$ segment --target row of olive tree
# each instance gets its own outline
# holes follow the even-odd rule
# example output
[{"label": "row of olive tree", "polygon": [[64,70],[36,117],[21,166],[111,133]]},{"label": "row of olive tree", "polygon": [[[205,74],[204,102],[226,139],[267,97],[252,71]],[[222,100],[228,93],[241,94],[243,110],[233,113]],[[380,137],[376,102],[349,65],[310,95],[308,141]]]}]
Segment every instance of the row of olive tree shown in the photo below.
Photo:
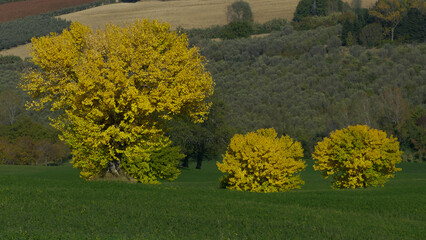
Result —
[{"label": "row of olive tree", "polygon": [[260,39],[247,39],[235,41],[205,41],[200,44],[202,53],[210,60],[208,67],[216,81],[216,91],[224,100],[228,108],[230,124],[237,128],[240,133],[266,127],[274,127],[280,133],[289,134],[299,140],[308,149],[312,149],[318,139],[325,136],[331,131],[351,125],[362,124],[385,130],[399,138],[405,153],[405,159],[423,161],[424,157],[424,148],[420,147],[425,141],[422,136],[425,132],[420,120],[426,113],[424,104],[425,74],[422,67],[425,63],[424,44],[414,45],[386,45],[380,49],[370,50],[357,45],[343,49],[339,38],[340,26],[329,28],[322,28],[306,31],[295,31],[290,27],[282,31]]},{"label": "row of olive tree", "polygon": [[20,45],[28,43],[32,37],[38,37],[47,35],[53,32],[57,33],[70,26],[70,22],[47,14],[41,14],[43,15],[30,16],[20,19],[3,23],[0,23],[0,32],[3,32],[0,36],[0,49],[6,49],[14,47]]}]

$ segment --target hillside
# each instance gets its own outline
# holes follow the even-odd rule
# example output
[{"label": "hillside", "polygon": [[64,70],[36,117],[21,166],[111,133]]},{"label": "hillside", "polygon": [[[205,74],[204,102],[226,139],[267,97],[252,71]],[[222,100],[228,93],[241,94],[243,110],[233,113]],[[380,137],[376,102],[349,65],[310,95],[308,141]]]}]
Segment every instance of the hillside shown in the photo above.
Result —
[{"label": "hillside", "polygon": [[[138,18],[148,18],[168,22],[174,27],[193,28],[201,28],[216,25],[221,25],[226,24],[225,8],[235,0],[183,0],[167,1],[149,0],[135,3],[121,3],[110,5],[105,5],[73,13],[62,15],[60,17],[67,20],[74,21],[78,21],[96,28],[102,27],[105,23],[111,23],[120,24],[131,21]],[[275,18],[282,18],[291,19],[299,0],[286,0],[286,4],[282,4],[282,0],[247,0],[250,4],[253,12],[255,21],[262,23]],[[22,58],[29,57],[28,53],[27,46],[21,46],[1,51],[0,55],[16,55]],[[362,0],[363,7],[369,7],[377,0]],[[29,0],[24,2],[43,1],[41,0]],[[0,12],[2,12],[1,7],[12,3],[0,5]],[[28,8],[29,5],[22,5]],[[349,0],[344,1],[351,2]]]},{"label": "hillside", "polygon": [[[413,148],[424,149],[425,129],[420,120],[426,109],[426,72],[423,67],[426,63],[426,44],[410,45],[387,45],[378,49],[367,49],[358,45],[347,48],[342,46],[338,37],[341,33],[341,26],[327,28],[321,27],[314,30],[304,31],[294,31],[291,26],[287,26],[281,31],[262,38],[229,40],[216,42],[212,41],[204,41],[199,44],[202,53],[209,61],[208,68],[216,82],[215,91],[224,101],[228,108],[228,119],[231,126],[237,127],[242,133],[262,128],[274,127],[278,131],[289,135],[302,142],[308,149],[312,149],[316,142],[334,130],[343,128],[349,125],[364,124],[383,130],[398,137],[404,150]],[[412,145],[417,142],[418,148]]]},{"label": "hillside", "polygon": [[[63,15],[61,17],[67,20],[78,21],[96,28],[102,27],[105,23],[112,22],[110,23],[120,24],[131,21],[137,18],[146,18],[155,19],[168,22],[174,27],[193,28],[201,28],[216,25],[222,25],[226,24],[226,7],[236,0],[186,0],[164,1],[152,0],[150,1],[143,1],[135,3],[122,3],[102,6],[74,13]],[[292,19],[295,10],[299,0],[246,0],[250,5],[253,12],[254,20],[261,23],[276,18]],[[371,6],[376,0],[363,0],[363,7]],[[345,1],[350,2],[350,0]]]}]

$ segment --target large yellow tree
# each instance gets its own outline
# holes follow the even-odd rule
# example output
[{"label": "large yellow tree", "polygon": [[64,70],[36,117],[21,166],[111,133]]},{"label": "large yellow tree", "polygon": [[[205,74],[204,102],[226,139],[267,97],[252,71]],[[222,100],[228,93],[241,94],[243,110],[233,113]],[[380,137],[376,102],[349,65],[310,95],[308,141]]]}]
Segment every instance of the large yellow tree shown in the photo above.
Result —
[{"label": "large yellow tree", "polygon": [[62,132],[61,136],[73,149],[73,165],[80,169],[82,178],[92,179],[110,172],[115,175],[125,174],[145,183],[158,183],[157,179],[174,179],[178,176],[177,162],[182,156],[177,148],[170,147],[170,140],[164,136],[163,127],[164,122],[180,114],[189,115],[194,122],[202,122],[208,112],[211,104],[205,100],[213,94],[214,83],[209,73],[205,69],[205,61],[196,48],[189,48],[186,35],[171,31],[169,24],[160,23],[156,21],[140,20],[123,27],[108,24],[104,30],[93,31],[88,27],[78,23],[73,23],[69,30],[64,30],[61,34],[32,39],[32,60],[36,67],[24,74],[21,87],[34,99],[26,105],[37,110],[47,107],[60,113],[58,118],[52,119],[52,125]]}]

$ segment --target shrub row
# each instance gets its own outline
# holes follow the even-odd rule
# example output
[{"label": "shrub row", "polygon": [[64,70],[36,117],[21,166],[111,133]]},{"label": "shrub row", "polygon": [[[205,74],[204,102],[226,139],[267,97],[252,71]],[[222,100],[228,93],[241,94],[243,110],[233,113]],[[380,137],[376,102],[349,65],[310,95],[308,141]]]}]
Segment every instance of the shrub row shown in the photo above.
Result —
[{"label": "shrub row", "polygon": [[[27,116],[21,114],[16,121],[11,123],[7,121],[3,123],[2,114],[0,114],[0,164],[34,165],[45,164],[59,164],[69,159],[70,152],[68,147],[63,143],[58,140],[58,133],[50,127],[43,126],[42,124],[37,123]],[[0,103],[1,110],[4,110],[4,105]]]},{"label": "shrub row", "polygon": [[218,25],[202,29],[197,28],[191,29],[180,29],[187,34],[190,40],[194,42],[195,40],[202,39],[212,39],[216,38],[227,39],[231,39],[243,37],[247,37],[251,35],[269,33],[276,31],[281,31],[288,22],[284,19],[273,19],[262,24],[260,23],[255,23],[244,21],[232,21],[228,24],[223,26]]},{"label": "shrub row", "polygon": [[20,137],[13,141],[6,138],[0,138],[0,164],[30,165],[56,165],[61,164],[69,159],[70,155],[69,149],[67,146],[60,142],[53,143],[45,139],[41,140],[36,140],[30,137],[26,136],[24,137]]},{"label": "shrub row", "polygon": [[[233,137],[223,158],[223,163],[217,163],[219,170],[228,174],[221,178],[221,186],[230,189],[257,192],[277,192],[300,188],[304,183],[300,176],[300,172],[307,167],[303,159],[302,145],[288,136],[277,137],[276,130],[272,129],[261,129],[256,132],[250,132],[245,135],[237,134]],[[390,178],[394,177],[394,173],[402,170],[394,165],[401,162],[401,153],[398,141],[392,136],[388,137],[385,132],[370,128],[365,125],[357,125],[334,131],[317,144],[312,155],[316,161],[313,169],[321,171],[324,178],[333,177],[333,188],[363,188],[371,186],[383,186]]]}]

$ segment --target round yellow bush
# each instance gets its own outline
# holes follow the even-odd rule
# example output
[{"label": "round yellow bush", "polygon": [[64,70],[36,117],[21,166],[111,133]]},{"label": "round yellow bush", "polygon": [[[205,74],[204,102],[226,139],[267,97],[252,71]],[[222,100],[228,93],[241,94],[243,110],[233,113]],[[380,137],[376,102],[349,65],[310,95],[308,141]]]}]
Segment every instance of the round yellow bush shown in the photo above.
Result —
[{"label": "round yellow bush", "polygon": [[256,192],[277,192],[300,188],[304,183],[299,174],[295,174],[306,168],[305,162],[302,160],[303,156],[303,150],[301,144],[288,136],[281,136],[281,138],[277,138],[277,133],[272,129],[261,129],[256,132],[250,132],[245,135],[237,134],[232,138],[226,153],[223,158],[223,163],[217,163],[219,170],[229,174],[221,181],[225,181],[224,185],[229,189]]},{"label": "round yellow bush", "polygon": [[370,128],[365,125],[355,125],[341,130],[337,130],[331,133],[329,138],[325,138],[315,146],[315,150],[312,155],[315,161],[314,169],[322,172],[323,177],[327,178],[333,174],[333,188],[364,188],[370,186],[383,186],[392,177],[394,177],[393,173],[402,170],[394,166],[401,161],[401,157],[402,151],[399,150],[399,142],[392,135],[388,138],[385,132],[375,129]]}]

